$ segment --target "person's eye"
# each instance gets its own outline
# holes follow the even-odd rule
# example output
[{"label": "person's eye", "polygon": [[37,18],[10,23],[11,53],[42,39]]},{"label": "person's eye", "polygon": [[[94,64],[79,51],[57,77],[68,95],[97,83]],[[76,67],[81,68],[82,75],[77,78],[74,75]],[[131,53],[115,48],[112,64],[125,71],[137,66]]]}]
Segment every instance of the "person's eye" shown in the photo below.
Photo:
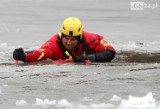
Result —
[{"label": "person's eye", "polygon": [[71,41],[75,41],[77,39],[71,39]]},{"label": "person's eye", "polygon": [[70,39],[66,37],[65,39],[68,40]]}]

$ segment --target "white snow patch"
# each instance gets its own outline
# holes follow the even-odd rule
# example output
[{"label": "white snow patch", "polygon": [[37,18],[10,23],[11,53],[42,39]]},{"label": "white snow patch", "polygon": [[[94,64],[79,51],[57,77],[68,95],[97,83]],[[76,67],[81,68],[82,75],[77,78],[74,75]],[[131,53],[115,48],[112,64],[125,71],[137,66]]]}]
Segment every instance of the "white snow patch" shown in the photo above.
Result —
[{"label": "white snow patch", "polygon": [[36,104],[33,104],[33,106],[42,106],[43,108],[47,108],[51,106],[56,105],[56,100],[52,100],[54,101],[46,99],[43,100],[39,98],[36,98]]},{"label": "white snow patch", "polygon": [[112,101],[121,101],[122,100],[121,97],[117,96],[118,95],[113,95],[111,99],[109,100]]},{"label": "white snow patch", "polygon": [[27,106],[29,104],[24,100],[19,100],[21,101],[16,101],[16,106]]},{"label": "white snow patch", "polygon": [[150,94],[149,92],[146,96],[142,97],[137,97],[129,96],[129,99],[127,100],[123,99],[121,103],[117,109],[157,109],[156,106],[157,108],[155,100],[152,95],[151,91]]},{"label": "white snow patch", "polygon": [[63,99],[59,101],[58,100],[57,107],[65,108],[63,107],[73,107],[73,103],[72,105],[71,103],[66,100],[68,99]]}]

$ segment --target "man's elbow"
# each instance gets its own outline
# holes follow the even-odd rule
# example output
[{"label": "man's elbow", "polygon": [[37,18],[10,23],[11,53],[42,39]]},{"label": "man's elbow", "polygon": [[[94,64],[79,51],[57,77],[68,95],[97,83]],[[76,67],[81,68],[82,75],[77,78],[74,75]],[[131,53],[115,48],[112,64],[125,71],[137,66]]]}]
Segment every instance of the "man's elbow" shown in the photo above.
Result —
[{"label": "man's elbow", "polygon": [[97,53],[96,56],[96,61],[99,62],[108,62],[112,61],[115,57],[116,52],[111,50],[108,50],[108,49],[100,53]]}]

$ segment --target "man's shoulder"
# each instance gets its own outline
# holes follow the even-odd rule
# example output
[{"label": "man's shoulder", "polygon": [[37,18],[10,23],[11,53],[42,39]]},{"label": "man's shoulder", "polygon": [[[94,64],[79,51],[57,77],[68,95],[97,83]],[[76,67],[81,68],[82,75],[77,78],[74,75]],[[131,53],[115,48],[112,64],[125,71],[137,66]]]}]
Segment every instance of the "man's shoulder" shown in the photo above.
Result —
[{"label": "man's shoulder", "polygon": [[104,37],[101,35],[96,33],[83,31],[83,34],[81,34],[85,37],[86,36],[91,36],[95,37],[99,36]]},{"label": "man's shoulder", "polygon": [[[41,47],[46,47],[50,46],[50,47],[54,47],[58,46],[57,43],[58,38],[58,34],[56,34],[54,35],[44,43]],[[53,45],[54,45],[55,46],[53,46]]]},{"label": "man's shoulder", "polygon": [[89,40],[97,38],[101,38],[104,37],[95,33],[87,32],[83,32],[83,35],[81,35],[85,38],[83,39]]},{"label": "man's shoulder", "polygon": [[58,34],[56,34],[52,36],[49,40],[57,40],[58,38]]},{"label": "man's shoulder", "polygon": [[83,31],[83,36],[90,35],[94,35],[96,33],[86,32],[88,31]]}]

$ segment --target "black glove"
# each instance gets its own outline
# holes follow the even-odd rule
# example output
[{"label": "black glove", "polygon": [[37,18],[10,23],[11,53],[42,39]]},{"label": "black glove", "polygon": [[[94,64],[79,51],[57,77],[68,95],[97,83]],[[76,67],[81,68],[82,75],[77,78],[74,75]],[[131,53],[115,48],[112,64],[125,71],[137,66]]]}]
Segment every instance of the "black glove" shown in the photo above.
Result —
[{"label": "black glove", "polygon": [[95,62],[95,55],[93,54],[89,55],[88,56],[86,55],[80,55],[76,56],[73,58],[74,62],[84,62],[86,60],[90,60],[91,62]]},{"label": "black glove", "polygon": [[25,62],[26,62],[26,56],[24,52],[23,48],[17,48],[19,49],[15,49],[13,53],[13,57],[15,60],[19,60]]},{"label": "black glove", "polygon": [[96,57],[95,54],[91,54],[87,56],[88,58],[88,60],[92,61],[90,62],[95,62],[96,61]]}]

